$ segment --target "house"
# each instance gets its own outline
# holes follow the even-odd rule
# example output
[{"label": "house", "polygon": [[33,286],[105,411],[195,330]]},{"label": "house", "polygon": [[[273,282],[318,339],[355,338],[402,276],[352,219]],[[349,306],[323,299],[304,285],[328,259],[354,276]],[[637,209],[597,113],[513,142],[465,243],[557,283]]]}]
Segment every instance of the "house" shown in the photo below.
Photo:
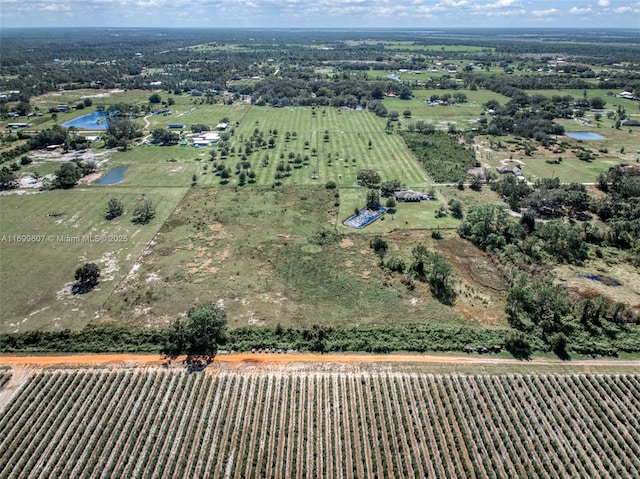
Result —
[{"label": "house", "polygon": [[216,125],[216,129],[222,131],[227,129],[228,125],[228,124],[224,122],[221,122]]},{"label": "house", "polygon": [[403,191],[398,191],[394,193],[394,198],[395,196],[396,201],[409,202],[420,202],[423,196],[420,193],[409,190],[405,190]]},{"label": "house", "polygon": [[10,128],[15,129],[31,127],[33,125],[30,123],[8,123],[6,128]]},{"label": "house", "polygon": [[69,108],[69,106],[64,104],[58,104],[56,108],[58,112],[66,112]]},{"label": "house", "polygon": [[501,174],[512,174],[520,178],[524,178],[524,176],[520,168],[516,166],[512,166],[502,165],[504,166],[496,167],[497,171]]},{"label": "house", "polygon": [[621,98],[631,100],[635,100],[637,99],[635,95],[632,92],[624,91],[615,96],[618,96],[616,97]]}]

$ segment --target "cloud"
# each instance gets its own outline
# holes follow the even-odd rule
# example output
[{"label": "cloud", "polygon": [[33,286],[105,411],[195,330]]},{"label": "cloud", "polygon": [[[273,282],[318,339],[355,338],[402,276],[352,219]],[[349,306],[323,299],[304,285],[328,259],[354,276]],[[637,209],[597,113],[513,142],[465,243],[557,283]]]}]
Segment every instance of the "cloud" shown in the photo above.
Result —
[{"label": "cloud", "polygon": [[68,17],[69,13],[82,12],[83,27],[194,27],[217,28],[221,27],[282,28],[347,28],[351,27],[428,28],[437,25],[442,28],[453,27],[457,28],[486,26],[489,19],[492,27],[524,27],[547,26],[553,21],[559,26],[566,26],[560,20],[560,11],[581,16],[582,26],[625,27],[637,27],[637,19],[632,16],[640,9],[638,0],[561,0],[246,0],[235,0],[227,2],[216,0],[1,0],[0,25],[7,27],[77,26],[77,22]]},{"label": "cloud", "polygon": [[592,8],[588,6],[589,7],[580,8],[576,6],[573,6],[569,11],[569,13],[574,14],[587,14],[593,12]]},{"label": "cloud", "polygon": [[561,11],[555,8],[550,8],[552,9],[542,10],[534,10],[529,13],[535,17],[546,17],[554,15],[560,12]]}]

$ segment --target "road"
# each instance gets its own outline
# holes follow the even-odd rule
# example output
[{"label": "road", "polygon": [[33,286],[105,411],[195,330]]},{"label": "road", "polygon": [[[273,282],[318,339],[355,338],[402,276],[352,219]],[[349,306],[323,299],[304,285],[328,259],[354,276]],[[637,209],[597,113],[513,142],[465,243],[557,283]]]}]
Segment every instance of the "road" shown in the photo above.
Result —
[{"label": "road", "polygon": [[[374,364],[451,364],[472,366],[477,365],[519,365],[528,364],[532,365],[559,366],[567,365],[586,366],[636,367],[640,369],[640,360],[599,359],[578,360],[568,362],[553,358],[533,358],[529,361],[524,362],[520,360],[508,358],[497,358],[489,355],[481,356],[476,354],[464,355],[429,355],[407,354],[374,355],[366,354],[267,354],[238,353],[216,356],[215,362],[234,364],[275,364],[282,365],[299,363]],[[0,355],[0,365],[41,367],[64,366],[80,367],[85,366],[117,365],[146,366],[161,365],[166,362],[159,354],[78,354],[74,355]],[[173,362],[179,362],[184,358],[179,358]]]}]

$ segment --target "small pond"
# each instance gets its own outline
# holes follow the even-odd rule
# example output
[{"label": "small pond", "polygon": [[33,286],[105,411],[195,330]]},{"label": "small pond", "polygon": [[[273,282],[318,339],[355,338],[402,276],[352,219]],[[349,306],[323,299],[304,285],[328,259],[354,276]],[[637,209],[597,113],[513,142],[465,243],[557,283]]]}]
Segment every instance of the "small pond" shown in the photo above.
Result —
[{"label": "small pond", "polygon": [[107,130],[107,123],[105,120],[107,116],[107,113],[103,111],[95,111],[93,113],[79,117],[78,117],[61,125],[67,128],[71,127],[75,127],[79,129],[92,130]]},{"label": "small pond", "polygon": [[365,208],[359,211],[358,215],[353,215],[345,220],[344,220],[343,224],[349,227],[359,229],[363,228],[377,219],[384,213],[388,210],[383,207],[379,207],[377,211]]},{"label": "small pond", "polygon": [[578,140],[602,140],[606,138],[596,133],[590,132],[565,132],[565,135]]},{"label": "small pond", "polygon": [[104,176],[95,182],[95,184],[100,185],[111,185],[116,184],[122,181],[125,173],[129,168],[125,166],[121,167],[115,168],[111,170]]}]

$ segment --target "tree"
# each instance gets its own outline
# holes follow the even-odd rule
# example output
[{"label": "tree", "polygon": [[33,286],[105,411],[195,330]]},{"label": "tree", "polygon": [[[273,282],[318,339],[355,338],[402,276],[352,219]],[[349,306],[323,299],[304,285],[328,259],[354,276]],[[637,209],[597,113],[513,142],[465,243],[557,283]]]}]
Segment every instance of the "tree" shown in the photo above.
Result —
[{"label": "tree", "polygon": [[155,216],[155,212],[156,212],[154,204],[150,200],[145,198],[138,202],[135,207],[133,211],[132,222],[134,223],[143,225],[149,223],[151,219]]},{"label": "tree", "polygon": [[225,309],[216,302],[210,302],[193,308],[188,312],[187,327],[187,337],[188,353],[206,356],[210,362],[218,351],[218,345],[224,338],[227,322]]},{"label": "tree", "polygon": [[374,189],[369,189],[367,192],[366,207],[371,210],[375,210],[377,211],[380,207],[380,196],[378,190]]},{"label": "tree", "polygon": [[105,142],[108,147],[118,147],[123,149],[127,149],[131,141],[136,138],[142,136],[142,128],[130,119],[126,117],[110,117],[107,123],[107,129],[105,135]]},{"label": "tree", "polygon": [[505,348],[515,357],[519,359],[526,359],[530,357],[531,351],[531,347],[528,339],[523,333],[518,331],[514,331],[507,334],[505,338]]},{"label": "tree", "polygon": [[94,263],[86,263],[86,264],[76,269],[74,277],[76,282],[71,290],[75,293],[86,293],[93,289],[98,283],[100,272],[99,267]]},{"label": "tree", "polygon": [[7,190],[15,188],[18,186],[18,180],[15,174],[7,167],[3,167],[0,171],[0,190]]},{"label": "tree", "polygon": [[412,250],[413,261],[409,269],[413,274],[416,277],[422,282],[425,278],[425,273],[426,269],[425,265],[428,255],[428,250],[424,245],[418,244]]},{"label": "tree", "polygon": [[383,238],[379,236],[375,236],[370,242],[370,246],[381,259],[386,255],[388,248],[388,243]]},{"label": "tree", "polygon": [[124,212],[124,206],[120,200],[113,198],[109,200],[107,207],[107,211],[104,217],[108,220],[111,220],[122,215]]},{"label": "tree", "polygon": [[153,93],[149,98],[149,102],[153,104],[158,104],[162,102],[161,96],[157,93]]},{"label": "tree", "polygon": [[401,181],[396,179],[388,182],[384,182],[380,184],[381,196],[386,197],[392,197],[396,191],[402,190],[403,186]]},{"label": "tree", "polygon": [[369,169],[363,169],[358,171],[357,176],[357,180],[358,184],[371,188],[375,187],[380,183],[381,179],[379,174],[375,170]]},{"label": "tree", "polygon": [[449,208],[453,217],[457,219],[462,219],[464,215],[463,213],[463,209],[462,204],[459,200],[452,199],[449,204]]},{"label": "tree", "polygon": [[385,204],[386,208],[387,208],[389,213],[392,214],[396,213],[395,212],[396,205],[396,201],[394,197],[390,197],[386,200]]},{"label": "tree", "polygon": [[473,177],[470,184],[470,188],[475,191],[480,191],[482,188],[482,184],[480,180],[477,176],[473,176]]},{"label": "tree", "polygon": [[76,185],[78,180],[82,177],[82,173],[80,167],[76,163],[70,162],[68,163],[63,163],[57,171],[56,174],[56,178],[54,184],[55,187],[65,189],[71,188]]},{"label": "tree", "polygon": [[454,281],[452,277],[453,267],[447,258],[443,255],[435,251],[429,253],[427,259],[428,271],[426,277],[428,283],[434,296],[440,301],[446,304],[451,304],[455,299],[456,294],[454,288]]},{"label": "tree", "polygon": [[159,128],[152,131],[151,143],[156,144],[163,146],[167,146],[174,145],[178,143],[180,139],[179,135],[166,129]]}]

